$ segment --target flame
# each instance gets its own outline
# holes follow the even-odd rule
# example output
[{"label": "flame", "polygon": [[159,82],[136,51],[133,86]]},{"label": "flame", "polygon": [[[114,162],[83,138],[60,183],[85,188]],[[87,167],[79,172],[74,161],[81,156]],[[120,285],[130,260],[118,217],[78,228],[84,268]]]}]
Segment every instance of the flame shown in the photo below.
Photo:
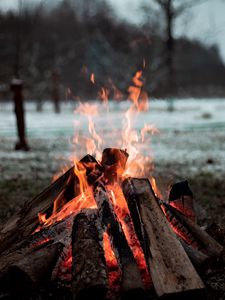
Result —
[{"label": "flame", "polygon": [[138,266],[141,273],[142,279],[146,287],[149,287],[151,282],[144,255],[139,241],[136,235],[133,223],[131,218],[129,209],[121,188],[118,183],[113,184],[115,185],[107,185],[107,189],[109,192],[111,197],[110,198],[114,208],[114,210],[122,226],[125,235],[129,245],[133,253]]},{"label": "flame", "polygon": [[103,104],[107,107],[108,107],[109,93],[108,89],[103,87],[101,87],[100,91],[98,93],[99,98],[103,101]]},{"label": "flame", "polygon": [[149,180],[151,184],[153,190],[157,198],[158,197],[159,199],[163,199],[162,194],[159,189],[157,185],[156,181],[154,177],[150,177]]},{"label": "flame", "polygon": [[148,105],[148,96],[146,92],[142,90],[144,85],[142,78],[143,71],[142,70],[138,70],[140,71],[137,71],[132,79],[133,85],[129,86],[128,89],[129,97],[128,97],[133,103],[137,110],[138,109],[140,111],[147,111],[149,106]]},{"label": "flame", "polygon": [[95,77],[94,73],[91,73],[91,75],[90,79],[93,84],[95,84]]},{"label": "flame", "polygon": [[109,287],[113,290],[118,290],[119,288],[119,284],[121,273],[117,259],[112,247],[109,235],[105,232],[103,234],[103,246],[105,257],[107,267],[108,271],[108,275]]},{"label": "flame", "polygon": [[141,136],[143,144],[145,141],[145,135],[146,133],[150,133],[152,135],[158,134],[161,132],[152,124],[145,124],[141,131]]},{"label": "flame", "polygon": [[[148,96],[144,88],[143,70],[138,70],[132,79],[132,85],[128,87],[129,99],[131,100],[131,104],[124,116],[124,125],[117,142],[121,142],[120,148],[124,149],[129,153],[129,157],[125,171],[120,168],[116,169],[117,175],[117,182],[106,186],[110,197],[109,198],[116,214],[120,222],[125,235],[141,273],[142,279],[146,286],[150,286],[151,282],[143,252],[139,241],[136,235],[134,227],[126,201],[119,183],[120,179],[129,176],[146,176],[150,176],[147,166],[152,170],[152,158],[143,154],[141,150],[146,140],[146,133],[155,134],[159,132],[152,124],[145,124],[143,129],[139,130],[134,129],[134,123],[140,114],[149,109]],[[74,174],[76,181],[74,188],[76,196],[68,202],[64,198],[64,189],[58,196],[54,202],[52,213],[50,216],[44,212],[38,214],[40,225],[36,231],[60,221],[69,217],[75,217],[82,209],[96,209],[97,207],[94,197],[92,187],[88,185],[86,170],[88,166],[77,161],[77,151],[71,158],[74,164]],[[122,94],[114,84],[110,79],[107,86],[110,88],[101,87],[98,94],[102,101],[100,105],[93,103],[80,103],[74,112],[79,115],[80,120],[75,121],[76,130],[80,122],[86,121],[88,130],[85,134],[77,130],[73,140],[77,148],[85,147],[87,153],[95,156],[98,161],[101,161],[101,155],[105,141],[96,129],[95,118],[103,111],[105,114],[105,107],[109,108],[109,93],[114,95],[117,99],[121,99]],[[110,239],[107,233],[103,233],[103,244],[106,262],[109,272],[109,284],[116,289],[120,278],[120,269],[114,252],[111,246]],[[72,259],[71,253],[69,251],[63,263],[67,267],[71,269]],[[152,176],[151,181],[154,190],[157,197],[161,197],[161,194],[157,187],[155,179]],[[96,85],[95,75],[91,72],[90,81]],[[83,74],[87,74],[87,69],[84,65],[82,69]],[[145,61],[143,61],[143,67],[145,67]]]}]

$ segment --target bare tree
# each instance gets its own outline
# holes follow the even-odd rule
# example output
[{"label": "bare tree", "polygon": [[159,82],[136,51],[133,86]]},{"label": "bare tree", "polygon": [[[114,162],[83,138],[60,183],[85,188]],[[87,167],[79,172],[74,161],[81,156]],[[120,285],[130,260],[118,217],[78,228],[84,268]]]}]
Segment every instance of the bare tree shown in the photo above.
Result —
[{"label": "bare tree", "polygon": [[174,87],[175,87],[174,68],[174,55],[175,49],[174,28],[174,24],[177,18],[183,14],[186,10],[198,4],[203,2],[205,0],[181,0],[183,1],[177,0],[154,0],[154,2],[158,4],[165,17],[165,21],[166,49],[165,47],[166,55],[166,64],[168,71],[168,87],[171,92]]}]

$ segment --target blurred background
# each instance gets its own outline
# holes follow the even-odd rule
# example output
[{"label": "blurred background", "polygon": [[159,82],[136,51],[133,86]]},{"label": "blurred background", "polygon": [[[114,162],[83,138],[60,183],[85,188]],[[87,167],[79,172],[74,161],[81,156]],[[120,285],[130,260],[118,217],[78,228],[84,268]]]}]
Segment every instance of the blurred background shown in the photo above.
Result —
[{"label": "blurred background", "polygon": [[153,123],[160,130],[160,134],[149,137],[145,151],[151,148],[155,162],[154,175],[157,179],[161,189],[166,193],[168,185],[174,181],[187,178],[191,182],[195,194],[201,204],[201,220],[224,222],[224,214],[220,213],[225,206],[224,200],[225,194],[224,182],[225,166],[225,31],[225,2],[221,0],[89,0],[82,1],[72,0],[53,1],[47,0],[0,0],[0,194],[0,206],[1,222],[10,217],[27,200],[34,196],[50,183],[52,177],[62,165],[68,165],[68,158],[75,149],[73,139],[74,131],[87,132],[86,125],[78,128],[76,121],[80,119],[74,112],[79,102],[91,101],[101,106],[105,99],[109,100],[109,112],[96,116],[97,132],[101,132],[106,146],[114,146],[110,135],[113,127],[120,131],[123,121],[123,114],[129,105],[129,87],[134,83],[132,79],[138,70],[142,70],[142,80],[145,92],[150,100],[150,109],[140,113],[140,117],[134,126],[139,132],[145,123]]}]

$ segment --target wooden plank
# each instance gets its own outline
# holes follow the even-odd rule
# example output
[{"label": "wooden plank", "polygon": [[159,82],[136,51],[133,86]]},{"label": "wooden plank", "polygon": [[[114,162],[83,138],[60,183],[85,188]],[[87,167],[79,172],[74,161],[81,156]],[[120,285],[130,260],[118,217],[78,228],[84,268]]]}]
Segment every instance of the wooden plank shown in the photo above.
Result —
[{"label": "wooden plank", "polygon": [[150,182],[146,179],[131,179],[134,194],[140,215],[146,234],[148,248],[146,252],[147,260],[155,289],[158,296],[168,299],[174,299],[174,297],[181,299],[188,297],[195,297],[195,299],[205,299],[205,291],[204,284],[195,270],[183,248],[169,224],[163,213],[151,187]]}]

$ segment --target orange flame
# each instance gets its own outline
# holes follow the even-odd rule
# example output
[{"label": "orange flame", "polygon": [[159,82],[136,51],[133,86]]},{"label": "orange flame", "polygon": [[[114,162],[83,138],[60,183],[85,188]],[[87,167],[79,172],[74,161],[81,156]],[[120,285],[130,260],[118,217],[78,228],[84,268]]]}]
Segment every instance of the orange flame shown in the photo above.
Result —
[{"label": "orange flame", "polygon": [[119,284],[121,273],[117,259],[111,245],[111,243],[109,235],[105,232],[103,234],[103,246],[105,257],[106,263],[108,270],[108,275],[109,285],[111,289],[115,290],[119,289]]},{"label": "orange flame", "polygon": [[151,279],[150,281],[150,276],[148,271],[144,255],[139,241],[136,235],[133,223],[131,218],[129,209],[126,201],[123,194],[121,187],[116,183],[116,184],[107,186],[107,189],[110,193],[110,199],[113,205],[114,209],[115,212],[122,226],[125,235],[129,245],[133,253],[138,266],[141,273],[142,279],[146,286],[146,287],[150,285]]},{"label": "orange flame", "polygon": [[95,84],[95,77],[94,73],[91,73],[91,75],[90,79],[93,84]]}]

